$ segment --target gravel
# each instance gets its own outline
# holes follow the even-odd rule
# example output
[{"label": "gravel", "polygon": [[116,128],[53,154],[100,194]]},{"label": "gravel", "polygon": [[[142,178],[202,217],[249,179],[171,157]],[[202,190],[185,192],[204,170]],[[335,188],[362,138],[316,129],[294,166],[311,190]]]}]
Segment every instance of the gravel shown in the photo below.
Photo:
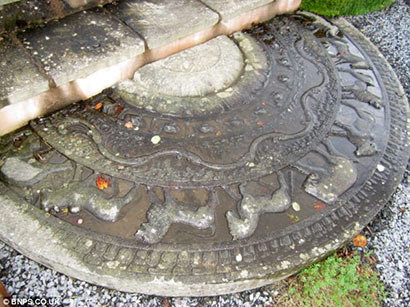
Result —
[{"label": "gravel", "polygon": [[[0,242],[0,279],[13,296],[21,298],[36,297],[57,299],[57,305],[74,306],[193,306],[201,305],[214,306],[263,306],[276,304],[282,289],[277,285],[230,295],[201,298],[167,298],[135,294],[124,293],[92,285],[66,276],[44,267],[32,261]],[[369,226],[366,231],[369,238],[368,248],[373,249],[378,259],[377,268],[388,292],[388,297],[384,303],[389,306],[410,306],[410,172],[409,167],[405,176],[389,204],[376,218]],[[408,0],[398,0],[387,10],[348,19],[378,46],[398,75],[405,89],[408,98],[410,98],[410,5]]]},{"label": "gravel", "polygon": [[[388,292],[388,297],[384,304],[388,306],[410,306],[410,174],[408,165],[407,171],[401,183],[389,203],[369,226],[370,233],[369,248],[373,249],[378,259],[377,270],[381,273],[381,278]],[[348,18],[348,20],[367,36],[380,50],[394,69],[399,78],[410,102],[410,0],[399,0],[386,10],[362,16]]]}]

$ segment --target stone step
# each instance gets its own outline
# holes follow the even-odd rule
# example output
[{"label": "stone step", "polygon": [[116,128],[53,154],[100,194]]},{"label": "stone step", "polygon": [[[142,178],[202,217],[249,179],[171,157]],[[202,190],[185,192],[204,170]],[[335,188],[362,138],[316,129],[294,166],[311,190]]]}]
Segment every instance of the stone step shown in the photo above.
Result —
[{"label": "stone step", "polygon": [[[0,136],[26,125],[28,121],[63,107],[71,103],[89,98],[119,82],[131,78],[139,67],[193,46],[200,44],[222,34],[230,34],[271,18],[275,15],[295,11],[300,4],[300,0],[252,0],[241,1],[203,0],[181,0],[177,1],[157,0],[124,0],[104,7],[80,12],[43,26],[17,33],[9,33],[0,38]],[[85,3],[107,2],[108,1],[63,0],[72,5],[77,2],[79,8]]]},{"label": "stone step", "polygon": [[54,20],[62,18],[80,11],[113,2],[115,0],[47,0],[0,0],[0,34],[5,31],[20,30],[35,25],[39,25]]}]

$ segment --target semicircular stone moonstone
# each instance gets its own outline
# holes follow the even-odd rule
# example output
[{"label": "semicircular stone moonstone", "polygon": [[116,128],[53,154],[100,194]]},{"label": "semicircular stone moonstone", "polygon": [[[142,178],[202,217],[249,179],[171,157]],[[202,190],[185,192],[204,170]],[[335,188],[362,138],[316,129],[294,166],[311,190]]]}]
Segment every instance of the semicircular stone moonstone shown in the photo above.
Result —
[{"label": "semicircular stone moonstone", "polygon": [[193,47],[159,61],[146,65],[137,71],[134,75],[133,81],[129,81],[129,86],[141,87],[153,92],[171,96],[201,96],[222,90],[232,84],[240,75],[244,65],[242,53],[234,42],[226,36],[220,36],[200,45]]}]

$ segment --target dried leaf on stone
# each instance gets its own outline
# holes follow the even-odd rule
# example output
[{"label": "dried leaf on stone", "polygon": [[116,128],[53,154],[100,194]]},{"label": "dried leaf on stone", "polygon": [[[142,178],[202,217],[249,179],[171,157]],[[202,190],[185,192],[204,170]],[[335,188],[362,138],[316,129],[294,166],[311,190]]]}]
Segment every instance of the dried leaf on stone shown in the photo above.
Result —
[{"label": "dried leaf on stone", "polygon": [[116,105],[114,109],[116,114],[120,114],[123,110],[125,108],[119,105]]},{"label": "dried leaf on stone", "polygon": [[327,206],[322,202],[315,202],[314,205],[314,209],[317,211],[321,211]]},{"label": "dried leaf on stone", "polygon": [[364,248],[367,244],[367,238],[361,234],[356,235],[353,239],[353,242],[354,246]]},{"label": "dried leaf on stone", "polygon": [[98,175],[96,180],[96,184],[98,188],[98,189],[103,190],[104,190],[110,186],[111,184],[109,180],[104,177],[100,175]]},{"label": "dried leaf on stone", "polygon": [[103,107],[103,103],[102,102],[98,102],[95,106],[94,108],[97,112],[99,110]]}]

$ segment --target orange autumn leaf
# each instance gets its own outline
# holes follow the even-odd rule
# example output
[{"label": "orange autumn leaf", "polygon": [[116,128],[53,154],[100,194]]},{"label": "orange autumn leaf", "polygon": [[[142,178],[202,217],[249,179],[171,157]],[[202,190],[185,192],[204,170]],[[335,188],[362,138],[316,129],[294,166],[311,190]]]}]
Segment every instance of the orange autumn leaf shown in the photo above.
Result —
[{"label": "orange autumn leaf", "polygon": [[116,114],[118,114],[122,112],[124,108],[125,107],[123,107],[119,105],[116,105],[114,109]]},{"label": "orange autumn leaf", "polygon": [[99,110],[103,107],[103,103],[102,102],[98,102],[95,106],[94,108],[97,112]]},{"label": "orange autumn leaf", "polygon": [[353,239],[353,243],[355,247],[359,247],[364,248],[367,244],[367,238],[364,236],[360,234],[356,235]]},{"label": "orange autumn leaf", "polygon": [[315,202],[314,205],[315,210],[318,211],[322,211],[326,206],[323,202]]},{"label": "orange autumn leaf", "polygon": [[98,188],[98,189],[103,190],[109,187],[111,184],[109,180],[100,175],[98,175],[96,180],[96,184]]}]

